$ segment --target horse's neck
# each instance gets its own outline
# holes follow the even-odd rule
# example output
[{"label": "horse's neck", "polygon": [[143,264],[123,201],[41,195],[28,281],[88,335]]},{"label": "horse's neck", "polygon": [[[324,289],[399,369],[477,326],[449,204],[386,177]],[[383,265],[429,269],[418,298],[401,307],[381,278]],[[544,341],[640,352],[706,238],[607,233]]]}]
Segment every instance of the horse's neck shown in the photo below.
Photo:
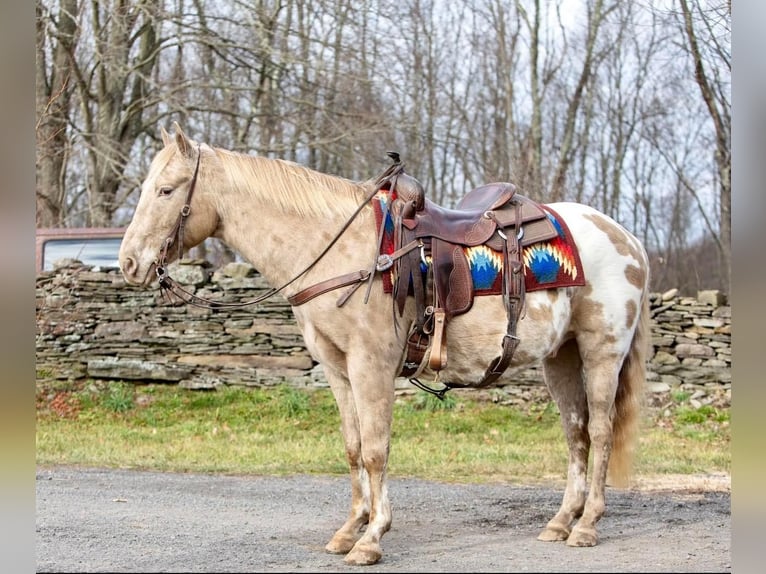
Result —
[{"label": "horse's neck", "polygon": [[[327,210],[321,213],[311,209],[299,209],[300,199],[296,198],[294,209],[282,202],[275,201],[262,191],[268,187],[290,189],[279,182],[253,181],[248,186],[234,185],[222,198],[224,204],[219,211],[222,215],[219,237],[251,263],[275,287],[291,279],[310,265],[347,222],[356,205],[351,197],[334,198],[349,205],[344,209]],[[374,243],[374,233],[371,222],[372,214],[362,212],[343,234],[337,244],[310,273],[294,284],[296,286],[309,284],[331,276],[356,270],[370,264],[371,248]],[[332,194],[332,190],[324,189],[320,186],[311,191],[317,194]],[[252,191],[257,186],[260,192]]]}]

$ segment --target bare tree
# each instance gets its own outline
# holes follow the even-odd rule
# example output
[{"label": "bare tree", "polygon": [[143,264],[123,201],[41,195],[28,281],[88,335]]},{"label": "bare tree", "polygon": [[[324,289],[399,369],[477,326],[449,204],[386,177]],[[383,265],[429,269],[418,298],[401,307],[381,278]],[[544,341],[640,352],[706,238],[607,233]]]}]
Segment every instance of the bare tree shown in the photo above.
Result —
[{"label": "bare tree", "polygon": [[151,73],[158,59],[160,44],[157,27],[158,3],[150,0],[140,0],[132,4],[125,0],[116,0],[112,2],[93,2],[91,15],[92,31],[95,41],[95,65],[89,70],[76,66],[76,75],[84,126],[81,136],[87,145],[87,159],[89,166],[89,188],[90,224],[97,226],[108,226],[117,206],[115,200],[135,140],[144,131],[143,114],[145,109],[154,104],[149,92]]},{"label": "bare tree", "polygon": [[[131,2],[126,0],[94,1],[89,5],[72,0],[62,0],[55,19],[42,3],[38,3],[38,64],[37,68],[38,102],[38,193],[38,223],[62,225],[69,218],[94,226],[110,226],[117,204],[116,199],[136,139],[146,129],[142,119],[145,108],[156,105],[156,94],[151,94],[149,78],[158,58],[160,44],[156,28],[160,7],[158,2],[146,0]],[[67,185],[87,192],[88,208],[85,218],[70,213],[73,192]],[[71,177],[81,166],[87,166],[85,177]],[[76,146],[76,150],[67,155],[67,172],[63,173],[65,154]]]},{"label": "bare tree", "polygon": [[[718,174],[719,204],[719,232],[713,235],[719,250],[725,288],[728,292],[731,278],[731,141],[730,137],[731,123],[730,75],[731,69],[728,42],[721,41],[721,36],[726,37],[730,34],[731,7],[729,2],[723,2],[715,6],[706,8],[697,0],[692,4],[687,0],[678,0],[681,9],[687,49],[693,61],[694,77],[714,128],[715,136],[715,162]],[[699,38],[701,32],[708,43],[704,51]],[[694,193],[694,188],[689,186],[689,191]],[[711,58],[717,61],[711,62]]]},{"label": "bare tree", "polygon": [[[519,168],[514,174],[522,189],[532,197],[541,200],[547,200],[547,178],[544,171],[549,163],[543,161],[544,153],[551,151],[556,142],[546,141],[546,108],[556,107],[556,101],[545,101],[545,97],[551,83],[559,79],[569,40],[567,32],[561,21],[559,1],[553,4],[555,16],[549,12],[551,4],[546,2],[542,7],[539,0],[532,1],[532,15],[522,2],[517,0],[515,4],[528,33],[529,72],[528,91],[529,103],[525,106],[516,106],[526,110],[526,121],[518,122],[529,127],[525,130],[518,129],[512,136],[519,146],[518,154]],[[558,34],[558,42],[553,38]]]},{"label": "bare tree", "polygon": [[38,227],[55,227],[65,224],[65,203],[67,196],[66,178],[67,156],[70,149],[68,127],[70,119],[72,94],[74,82],[71,72],[71,64],[76,53],[79,37],[77,21],[79,10],[79,0],[61,0],[55,15],[41,1],[37,0],[36,5],[36,157],[36,223]]},{"label": "bare tree", "polygon": [[[685,276],[666,275],[690,289],[708,277],[688,254],[717,241],[725,276],[730,264],[729,7],[696,0],[679,0],[680,12],[672,13],[654,3],[583,0],[579,14],[564,14],[562,0],[483,0],[469,4],[435,0],[90,0],[37,0],[37,224],[42,225],[105,225],[126,223],[137,197],[137,187],[157,146],[159,126],[178,119],[196,139],[238,151],[288,158],[324,171],[355,179],[372,178],[387,164],[386,150],[400,151],[410,173],[422,180],[432,199],[449,207],[470,188],[492,180],[511,180],[528,196],[544,201],[573,200],[592,204],[615,217],[645,241],[657,259],[677,261]],[[708,190],[713,183],[718,187],[713,215]],[[679,30],[687,58],[677,58]]]},{"label": "bare tree", "polygon": [[560,138],[558,160],[548,196],[549,201],[559,201],[565,197],[565,192],[567,176],[575,157],[575,143],[577,126],[580,109],[583,103],[583,95],[596,66],[604,56],[604,51],[610,47],[599,49],[599,41],[601,27],[608,14],[617,8],[618,3],[607,4],[602,0],[586,0],[588,18],[583,57],[579,70],[579,74],[573,91],[569,99],[563,119],[563,131]]}]

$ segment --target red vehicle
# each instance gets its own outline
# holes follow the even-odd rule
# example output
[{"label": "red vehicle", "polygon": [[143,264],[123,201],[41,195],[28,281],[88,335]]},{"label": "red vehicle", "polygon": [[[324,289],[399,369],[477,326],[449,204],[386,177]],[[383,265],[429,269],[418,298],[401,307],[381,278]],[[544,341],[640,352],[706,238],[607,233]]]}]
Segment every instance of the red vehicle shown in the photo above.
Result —
[{"label": "red vehicle", "polygon": [[76,259],[87,265],[106,267],[118,267],[118,252],[126,227],[118,228],[42,228],[36,230],[36,272],[53,270],[55,262],[67,258]]}]

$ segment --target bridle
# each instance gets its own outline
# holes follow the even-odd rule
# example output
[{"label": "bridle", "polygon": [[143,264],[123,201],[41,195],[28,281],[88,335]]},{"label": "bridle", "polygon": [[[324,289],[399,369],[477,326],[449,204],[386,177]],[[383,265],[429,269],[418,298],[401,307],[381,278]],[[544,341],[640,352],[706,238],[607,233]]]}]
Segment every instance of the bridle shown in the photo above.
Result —
[{"label": "bridle", "polygon": [[178,217],[171,231],[164,241],[159,253],[159,257],[155,261],[155,270],[161,287],[163,287],[163,281],[169,278],[166,267],[167,265],[167,256],[170,248],[177,242],[178,246],[178,258],[181,259],[183,254],[183,234],[186,220],[189,216],[191,212],[191,202],[195,189],[199,171],[201,156],[201,143],[198,147],[198,152],[195,167],[185,201],[182,207]]},{"label": "bridle", "polygon": [[[169,251],[174,244],[178,243],[178,260],[183,256],[183,236],[185,224],[191,212],[191,203],[198,177],[201,155],[201,144],[197,144],[198,153],[195,167],[184,204],[172,229],[163,244],[155,261],[155,268],[161,295],[172,301],[173,295],[185,303],[204,308],[237,308],[255,305],[281,292],[313,268],[328,252],[350,226],[353,221],[388,179],[382,175],[378,180],[373,190],[356,209],[334,237],[316,258],[301,271],[280,286],[268,290],[253,300],[244,302],[225,302],[210,300],[190,292],[169,276],[167,259]],[[372,276],[372,271],[361,270],[339,276],[319,283],[301,291],[287,299],[293,306],[299,305],[327,291],[351,285],[352,289],[339,300],[338,307],[353,293],[360,284]]]}]

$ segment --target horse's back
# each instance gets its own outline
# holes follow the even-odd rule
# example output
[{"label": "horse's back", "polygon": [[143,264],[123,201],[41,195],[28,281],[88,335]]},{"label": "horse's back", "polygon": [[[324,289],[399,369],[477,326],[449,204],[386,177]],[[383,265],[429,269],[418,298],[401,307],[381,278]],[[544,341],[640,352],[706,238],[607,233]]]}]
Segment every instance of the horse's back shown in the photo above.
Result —
[{"label": "horse's back", "polygon": [[620,353],[627,352],[639,321],[648,292],[649,275],[648,258],[644,247],[634,235],[613,219],[591,207],[576,203],[561,202],[549,205],[563,218],[569,228],[580,255],[586,283],[572,298],[572,320],[580,334],[579,339],[582,344],[587,336],[594,341],[593,346]]},{"label": "horse's back", "polygon": [[[639,298],[648,287],[648,257],[642,244],[633,234],[610,217],[587,205],[570,202],[559,202],[548,205],[561,216],[568,226],[577,247],[582,263],[586,281],[593,289],[602,288],[609,291],[622,286],[629,291],[633,289]],[[618,289],[617,296],[624,296],[625,292]]]}]

